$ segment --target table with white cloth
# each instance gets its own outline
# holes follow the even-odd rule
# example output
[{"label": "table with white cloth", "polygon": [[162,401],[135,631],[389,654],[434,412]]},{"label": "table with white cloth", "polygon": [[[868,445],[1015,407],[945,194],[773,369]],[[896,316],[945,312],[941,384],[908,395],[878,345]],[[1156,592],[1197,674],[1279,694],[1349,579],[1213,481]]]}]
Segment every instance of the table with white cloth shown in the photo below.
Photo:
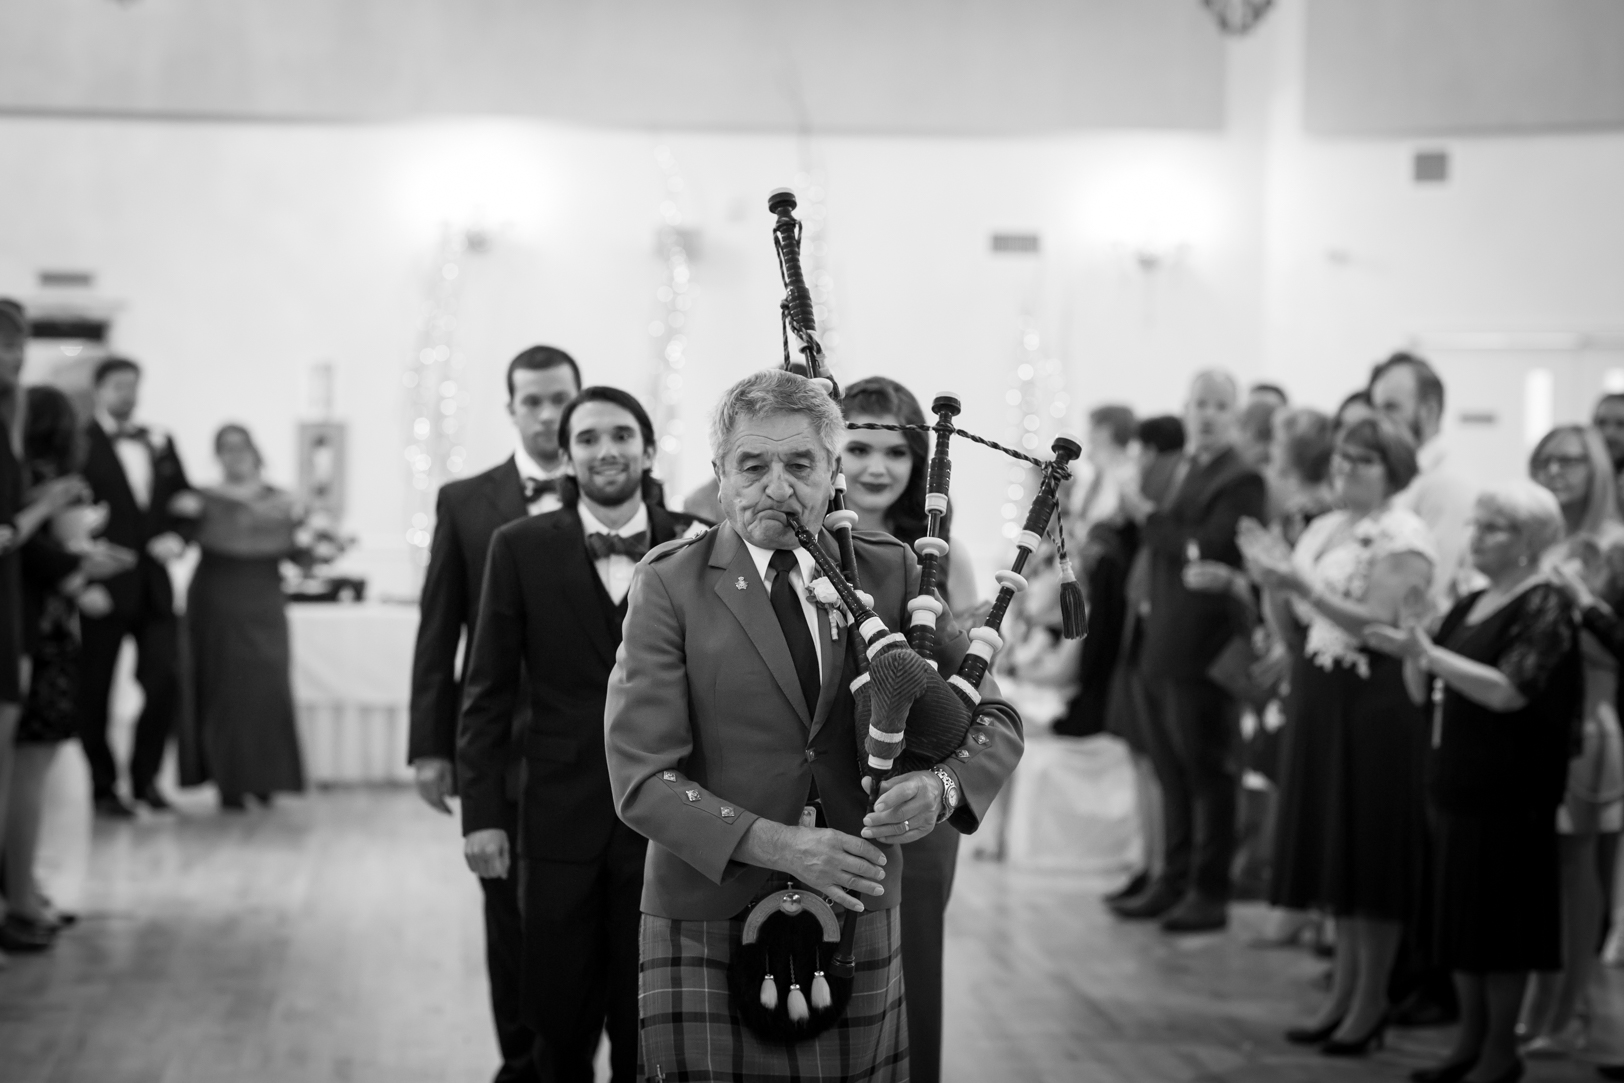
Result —
[{"label": "table with white cloth", "polygon": [[1005,695],[1022,711],[1026,749],[1000,800],[1002,814],[971,839],[983,846],[980,835],[992,829],[1002,856],[1014,867],[1118,874],[1137,864],[1141,846],[1136,815],[1132,767],[1125,744],[1106,734],[1080,738],[1055,735],[1052,722],[1065,711],[1066,691],[1000,677]]},{"label": "table with white cloth", "polygon": [[414,606],[385,604],[301,603],[288,606],[292,653],[293,689],[308,779],[315,784],[410,781],[411,773],[407,761],[411,665],[419,614]]}]

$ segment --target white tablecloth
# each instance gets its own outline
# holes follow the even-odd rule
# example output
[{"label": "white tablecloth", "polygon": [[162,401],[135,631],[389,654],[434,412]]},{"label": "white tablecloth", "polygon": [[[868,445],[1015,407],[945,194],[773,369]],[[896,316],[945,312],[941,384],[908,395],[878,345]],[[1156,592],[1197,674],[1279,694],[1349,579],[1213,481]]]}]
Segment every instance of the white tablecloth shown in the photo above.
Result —
[{"label": "white tablecloth", "polygon": [[410,780],[411,773],[406,762],[411,662],[418,620],[417,609],[405,605],[300,603],[288,606],[292,649],[293,688],[308,776],[315,783],[394,782]]}]

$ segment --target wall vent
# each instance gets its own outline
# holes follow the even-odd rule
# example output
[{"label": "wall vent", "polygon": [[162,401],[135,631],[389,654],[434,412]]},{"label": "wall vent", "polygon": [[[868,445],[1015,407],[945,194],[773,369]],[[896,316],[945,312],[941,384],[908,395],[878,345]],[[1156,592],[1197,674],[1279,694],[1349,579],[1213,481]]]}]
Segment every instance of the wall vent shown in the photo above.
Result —
[{"label": "wall vent", "polygon": [[991,252],[1002,254],[1038,254],[1040,250],[1040,236],[1035,233],[994,233],[991,237]]},{"label": "wall vent", "polygon": [[71,288],[88,289],[94,286],[94,273],[86,271],[62,270],[41,270],[38,274],[38,283],[41,288]]},{"label": "wall vent", "polygon": [[1418,184],[1441,184],[1449,181],[1450,163],[1449,152],[1442,150],[1433,149],[1417,151],[1413,159],[1413,181]]}]

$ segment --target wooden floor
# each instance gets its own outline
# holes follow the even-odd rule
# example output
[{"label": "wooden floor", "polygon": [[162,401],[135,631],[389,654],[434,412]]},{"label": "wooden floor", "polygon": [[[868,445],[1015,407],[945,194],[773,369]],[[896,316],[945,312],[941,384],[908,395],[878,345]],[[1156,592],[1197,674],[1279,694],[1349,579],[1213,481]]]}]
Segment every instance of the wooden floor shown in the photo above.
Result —
[{"label": "wooden floor", "polygon": [[[329,791],[246,816],[221,817],[200,800],[171,818],[99,827],[89,912],[49,956],[14,960],[0,975],[0,1083],[244,1083],[485,1081],[495,1068],[485,997],[477,886],[462,867],[454,824],[425,810],[406,790]],[[963,860],[949,919],[946,1065],[950,1081],[1239,1082],[1394,1080],[1440,1051],[1443,1033],[1399,1034],[1392,1049],[1360,1064],[1333,1063],[1284,1045],[1277,1032],[1312,1009],[1319,964],[1301,954],[1246,947],[1262,916],[1244,909],[1227,934],[1177,940],[1108,919],[1096,902],[1100,884],[1057,874],[1025,874]],[[1540,1064],[1527,1078],[1557,1081],[1597,1078],[1580,1064]]]}]

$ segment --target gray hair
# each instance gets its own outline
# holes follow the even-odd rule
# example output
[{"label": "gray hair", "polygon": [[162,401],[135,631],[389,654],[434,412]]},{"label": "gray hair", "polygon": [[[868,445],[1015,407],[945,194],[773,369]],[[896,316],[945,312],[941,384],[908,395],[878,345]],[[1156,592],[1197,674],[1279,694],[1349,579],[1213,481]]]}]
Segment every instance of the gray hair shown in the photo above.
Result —
[{"label": "gray hair", "polygon": [[1476,500],[1477,507],[1502,515],[1512,523],[1528,557],[1535,560],[1563,539],[1566,529],[1563,513],[1556,498],[1549,490],[1530,480],[1517,478],[1500,483],[1482,492]]},{"label": "gray hair", "polygon": [[1193,398],[1197,389],[1205,382],[1216,382],[1224,384],[1229,390],[1232,402],[1238,402],[1240,395],[1240,385],[1235,376],[1226,370],[1218,368],[1209,368],[1198,371],[1191,380],[1189,387],[1189,397]]},{"label": "gray hair", "polygon": [[838,405],[822,387],[803,377],[780,369],[768,369],[753,374],[734,384],[723,394],[712,415],[710,433],[713,462],[721,463],[730,449],[740,419],[790,414],[805,415],[811,423],[831,462],[838,458],[845,422]]}]

